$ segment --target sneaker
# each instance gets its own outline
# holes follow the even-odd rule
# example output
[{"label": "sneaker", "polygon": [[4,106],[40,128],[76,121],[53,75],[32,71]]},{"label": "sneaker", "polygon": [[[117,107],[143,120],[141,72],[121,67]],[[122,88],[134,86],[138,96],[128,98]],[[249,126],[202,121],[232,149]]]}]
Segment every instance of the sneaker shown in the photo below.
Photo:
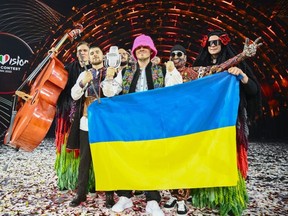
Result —
[{"label": "sneaker", "polygon": [[175,207],[177,200],[175,197],[170,197],[170,199],[164,204],[164,208],[167,209],[171,209]]},{"label": "sneaker", "polygon": [[113,204],[112,210],[113,212],[117,212],[118,213],[124,211],[124,210],[133,206],[133,203],[131,199],[123,196],[121,196],[118,201],[114,206]]},{"label": "sneaker", "polygon": [[150,201],[148,201],[146,207],[146,213],[151,214],[153,216],[164,216],[164,214],[160,207],[159,206],[158,202],[154,200]]},{"label": "sneaker", "polygon": [[107,193],[105,193],[106,195],[105,204],[106,208],[110,208],[108,209],[113,208],[111,207],[115,204],[114,197],[114,193],[105,192]]},{"label": "sneaker", "polygon": [[177,215],[184,216],[182,215],[187,215],[188,211],[187,207],[186,206],[184,200],[180,201],[177,201]]}]

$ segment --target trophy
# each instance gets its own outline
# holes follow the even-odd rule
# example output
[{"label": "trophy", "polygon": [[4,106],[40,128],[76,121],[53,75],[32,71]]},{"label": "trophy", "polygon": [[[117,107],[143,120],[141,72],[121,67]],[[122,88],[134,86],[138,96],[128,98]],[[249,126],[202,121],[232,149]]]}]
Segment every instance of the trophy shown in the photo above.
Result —
[{"label": "trophy", "polygon": [[121,62],[121,56],[118,51],[118,47],[116,46],[111,46],[108,53],[105,55],[104,60],[104,65],[107,69],[109,67],[118,68],[120,66]]}]

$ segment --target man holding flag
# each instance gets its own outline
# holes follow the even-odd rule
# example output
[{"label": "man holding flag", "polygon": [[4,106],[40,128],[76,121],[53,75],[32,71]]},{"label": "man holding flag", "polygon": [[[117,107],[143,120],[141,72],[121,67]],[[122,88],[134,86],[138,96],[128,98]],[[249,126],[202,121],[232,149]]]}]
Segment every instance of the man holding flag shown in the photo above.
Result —
[{"label": "man holding flag", "polygon": [[[132,55],[137,61],[137,66],[134,72],[131,67],[126,68],[120,73],[117,76],[113,81],[114,74],[114,70],[108,69],[106,78],[102,85],[103,92],[105,96],[111,97],[120,93],[121,92],[124,94],[137,92],[141,92],[182,83],[182,78],[180,74],[174,66],[173,62],[170,61],[166,63],[167,69],[167,74],[165,68],[157,65],[152,65],[151,59],[157,55],[157,50],[150,36],[148,36],[143,34],[135,38],[132,49]],[[156,216],[157,215],[164,215],[158,204],[160,202],[161,198],[159,191],[155,190],[150,190],[145,192],[147,203],[146,212]],[[132,190],[118,190],[119,201],[112,207],[112,211],[117,212],[121,212],[133,206],[132,199],[131,201],[132,194]]]}]

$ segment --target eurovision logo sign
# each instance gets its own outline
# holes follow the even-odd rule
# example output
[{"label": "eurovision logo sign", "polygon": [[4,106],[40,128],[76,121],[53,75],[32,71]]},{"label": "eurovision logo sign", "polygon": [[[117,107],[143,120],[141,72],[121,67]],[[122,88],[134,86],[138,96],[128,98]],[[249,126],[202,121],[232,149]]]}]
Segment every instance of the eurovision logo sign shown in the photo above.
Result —
[{"label": "eurovision logo sign", "polygon": [[[11,58],[9,54],[4,54],[6,55],[0,55],[0,64],[5,65],[7,62],[9,65],[9,66],[6,67],[0,66],[3,71],[2,71],[3,73],[6,68],[9,73],[10,71],[8,70],[12,68],[9,68],[10,65],[12,66],[22,66],[26,64],[27,62],[28,64],[28,60],[22,59],[21,60],[20,56],[17,56],[17,58]],[[19,68],[17,69],[22,69],[20,68]]]},{"label": "eurovision logo sign", "polygon": [[28,64],[33,52],[29,45],[24,41],[16,36],[8,33],[1,32],[0,35],[0,81],[1,79],[0,88],[0,94],[13,94],[21,84],[25,75]]}]

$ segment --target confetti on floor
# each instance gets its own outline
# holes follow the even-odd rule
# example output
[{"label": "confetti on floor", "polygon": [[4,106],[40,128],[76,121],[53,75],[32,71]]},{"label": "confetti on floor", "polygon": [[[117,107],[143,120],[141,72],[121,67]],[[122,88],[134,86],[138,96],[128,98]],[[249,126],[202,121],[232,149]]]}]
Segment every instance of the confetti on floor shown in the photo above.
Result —
[{"label": "confetti on floor", "polygon": [[[132,216],[145,215],[145,197],[143,194],[132,198],[134,205],[133,207],[120,214],[115,214],[109,209],[105,208],[105,195],[103,192],[89,193],[86,202],[75,208],[69,207],[69,203],[76,193],[70,190],[64,191],[59,191],[56,184],[57,178],[54,171],[55,153],[54,139],[48,137],[32,152],[17,151],[12,158],[11,162],[5,167],[16,150],[10,147],[0,144],[0,216],[21,215],[65,215],[69,216],[96,215],[102,216],[109,215],[130,215]],[[288,215],[288,143],[269,143],[251,142],[249,148],[249,174],[247,182],[248,193],[250,202],[243,215]],[[216,210],[195,208],[189,204],[189,211],[188,215],[218,215]],[[162,198],[161,207],[169,198],[169,191],[161,191]],[[175,209],[171,211],[163,209],[165,215],[176,215]],[[115,193],[116,202],[118,198]],[[3,168],[7,168],[6,172]]]}]

